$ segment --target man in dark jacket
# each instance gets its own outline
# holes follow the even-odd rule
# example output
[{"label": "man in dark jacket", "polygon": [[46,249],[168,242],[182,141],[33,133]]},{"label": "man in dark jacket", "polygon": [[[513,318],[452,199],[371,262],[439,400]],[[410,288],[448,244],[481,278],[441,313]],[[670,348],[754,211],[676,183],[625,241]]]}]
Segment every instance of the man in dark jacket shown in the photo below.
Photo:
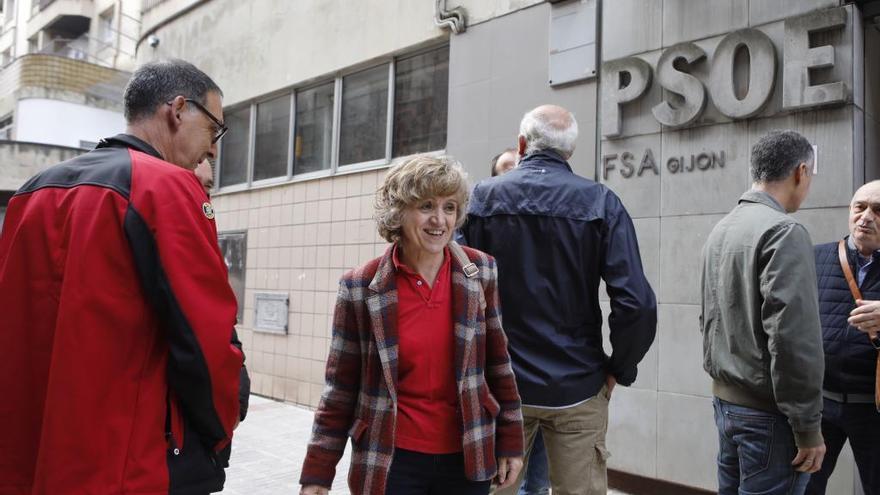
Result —
[{"label": "man in dark jacket", "polygon": [[134,73],[124,93],[127,133],[103,140],[94,151],[54,166],[30,179],[10,200],[0,243],[0,337],[6,344],[0,372],[0,420],[11,427],[0,437],[0,493],[78,493],[201,494],[222,490],[233,431],[244,409],[239,397],[243,355],[234,332],[236,303],[217,242],[213,209],[193,170],[200,161],[216,154],[216,144],[227,128],[222,123],[221,91],[207,75],[184,61],[147,64]]},{"label": "man in dark jacket", "polygon": [[[554,492],[578,494],[606,494],[606,440],[608,400],[616,383],[629,386],[636,378],[637,366],[655,338],[656,323],[656,298],[644,275],[632,221],[617,196],[606,187],[574,174],[567,161],[573,154],[578,125],[571,113],[559,106],[545,105],[524,114],[518,140],[519,164],[514,170],[478,184],[474,189],[464,234],[469,245],[494,255],[498,264],[503,317],[512,362],[522,400],[526,443],[530,447],[540,426],[550,462],[550,479]],[[604,280],[611,300],[610,337],[614,353],[609,357],[603,352],[599,298],[600,278]],[[516,494],[519,481],[500,495]]]},{"label": "man in dark jacket", "polygon": [[874,181],[860,187],[852,198],[849,217],[849,235],[844,240],[847,261],[864,300],[854,300],[839,261],[838,242],[815,246],[819,301],[825,356],[825,369],[823,390],[824,404],[821,424],[827,452],[820,471],[812,475],[806,493],[816,495],[825,493],[827,482],[834,469],[839,454],[845,442],[849,440],[860,475],[865,495],[880,495],[880,412],[876,411],[874,397],[878,351],[877,325],[880,321],[880,255],[880,181]]}]

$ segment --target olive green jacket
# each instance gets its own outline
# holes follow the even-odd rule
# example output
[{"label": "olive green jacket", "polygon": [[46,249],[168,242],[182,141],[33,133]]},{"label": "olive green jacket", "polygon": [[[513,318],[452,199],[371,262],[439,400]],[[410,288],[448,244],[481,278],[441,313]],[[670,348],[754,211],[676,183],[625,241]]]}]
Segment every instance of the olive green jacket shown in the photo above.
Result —
[{"label": "olive green jacket", "polygon": [[798,447],[814,447],[822,444],[821,428],[822,390],[824,363],[813,248],[808,232],[769,194],[753,190],[742,195],[737,206],[716,225],[708,237],[702,253],[702,301],[701,330],[703,334],[704,368],[712,376],[714,396],[728,402],[767,411],[779,411],[789,419]]}]

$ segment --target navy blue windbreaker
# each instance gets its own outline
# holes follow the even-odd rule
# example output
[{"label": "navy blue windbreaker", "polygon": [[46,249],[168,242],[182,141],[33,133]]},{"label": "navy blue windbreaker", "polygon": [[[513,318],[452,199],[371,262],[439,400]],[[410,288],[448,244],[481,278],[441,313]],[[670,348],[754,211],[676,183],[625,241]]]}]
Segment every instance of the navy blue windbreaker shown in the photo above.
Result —
[{"label": "navy blue windbreaker", "polygon": [[[523,404],[550,407],[568,406],[596,395],[603,385],[607,373],[613,374],[621,385],[630,385],[636,379],[637,365],[652,344],[656,330],[656,298],[643,272],[636,236],[631,219],[617,196],[605,186],[576,175],[559,155],[549,150],[525,156],[515,170],[477,184],[472,195],[467,221],[462,231],[468,245],[491,254],[497,261],[504,328],[509,340],[509,349]],[[611,303],[610,336],[613,352],[609,358],[602,349],[602,316],[599,304],[600,278],[605,280]]]}]

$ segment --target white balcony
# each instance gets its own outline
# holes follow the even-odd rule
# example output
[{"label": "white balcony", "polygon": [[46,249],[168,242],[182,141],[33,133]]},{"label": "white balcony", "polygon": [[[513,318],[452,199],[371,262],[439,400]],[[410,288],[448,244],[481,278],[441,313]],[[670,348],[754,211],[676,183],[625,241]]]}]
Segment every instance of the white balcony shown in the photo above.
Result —
[{"label": "white balcony", "polygon": [[31,18],[27,21],[27,38],[31,38],[39,32],[47,28],[55,28],[59,27],[59,23],[64,24],[68,19],[83,18],[90,20],[95,14],[94,0],[42,0],[34,4]]}]

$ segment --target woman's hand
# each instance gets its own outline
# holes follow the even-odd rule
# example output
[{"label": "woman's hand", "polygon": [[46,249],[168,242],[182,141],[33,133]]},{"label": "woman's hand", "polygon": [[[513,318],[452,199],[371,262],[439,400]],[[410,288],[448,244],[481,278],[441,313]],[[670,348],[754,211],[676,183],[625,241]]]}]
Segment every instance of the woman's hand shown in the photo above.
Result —
[{"label": "woman's hand", "polygon": [[498,467],[498,472],[496,480],[498,484],[498,489],[502,489],[512,485],[516,481],[523,466],[523,457],[499,457],[497,461]]},{"label": "woman's hand", "polygon": [[325,487],[318,485],[306,485],[301,488],[300,495],[328,495],[329,489]]}]

